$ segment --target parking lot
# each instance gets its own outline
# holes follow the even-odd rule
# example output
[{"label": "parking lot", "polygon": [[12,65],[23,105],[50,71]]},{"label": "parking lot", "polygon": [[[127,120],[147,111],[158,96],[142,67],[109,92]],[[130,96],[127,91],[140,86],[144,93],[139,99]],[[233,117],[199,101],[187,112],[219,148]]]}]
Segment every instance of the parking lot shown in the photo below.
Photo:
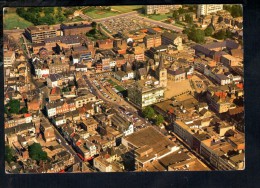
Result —
[{"label": "parking lot", "polygon": [[101,23],[106,30],[112,34],[117,34],[115,33],[121,32],[137,30],[147,27],[149,27],[158,26],[144,20],[145,19],[138,16],[132,15],[129,16],[119,17],[103,21],[101,21]]},{"label": "parking lot", "polygon": [[[193,75],[193,77],[191,79],[192,84],[196,92],[200,93],[201,92],[206,90],[208,82],[207,84],[205,83],[204,82],[204,80],[195,75]],[[206,79],[205,81],[206,82]]]}]

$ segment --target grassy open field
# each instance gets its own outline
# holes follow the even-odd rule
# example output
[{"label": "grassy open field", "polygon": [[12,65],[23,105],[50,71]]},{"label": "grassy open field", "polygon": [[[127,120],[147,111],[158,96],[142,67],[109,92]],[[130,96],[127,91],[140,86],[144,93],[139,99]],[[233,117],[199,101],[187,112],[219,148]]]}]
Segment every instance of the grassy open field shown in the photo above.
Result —
[{"label": "grassy open field", "polygon": [[110,79],[106,81],[108,81],[112,86],[118,85]]},{"label": "grassy open field", "polygon": [[118,85],[116,85],[115,88],[120,92],[124,91],[126,90],[122,87]]},{"label": "grassy open field", "polygon": [[5,13],[3,19],[3,28],[7,30],[14,29],[16,29],[18,27],[21,29],[23,29],[29,26],[34,25],[32,23],[27,21],[24,19],[20,17],[15,13]]},{"label": "grassy open field", "polygon": [[68,19],[68,17],[64,22],[64,23],[77,22],[83,21],[85,20],[80,17],[78,16],[72,19]]},{"label": "grassy open field", "polygon": [[149,15],[145,17],[147,17],[154,20],[159,21],[167,19],[173,15],[171,14],[159,14],[157,15]]},{"label": "grassy open field", "polygon": [[125,13],[133,11],[140,10],[142,7],[142,5],[133,5],[131,6],[111,6],[111,10],[112,9],[122,12],[120,13]]},{"label": "grassy open field", "polygon": [[119,13],[107,10],[103,10],[91,9],[86,9],[83,11],[85,15],[87,15],[92,18],[95,19],[105,18],[106,17],[118,15]]}]

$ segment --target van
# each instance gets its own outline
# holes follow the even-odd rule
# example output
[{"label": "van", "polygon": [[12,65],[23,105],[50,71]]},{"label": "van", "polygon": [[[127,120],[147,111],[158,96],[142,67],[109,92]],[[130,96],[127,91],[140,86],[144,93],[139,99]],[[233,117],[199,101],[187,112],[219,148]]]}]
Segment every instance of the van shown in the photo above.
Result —
[{"label": "van", "polygon": [[61,144],[61,140],[60,139],[56,139],[59,144]]}]

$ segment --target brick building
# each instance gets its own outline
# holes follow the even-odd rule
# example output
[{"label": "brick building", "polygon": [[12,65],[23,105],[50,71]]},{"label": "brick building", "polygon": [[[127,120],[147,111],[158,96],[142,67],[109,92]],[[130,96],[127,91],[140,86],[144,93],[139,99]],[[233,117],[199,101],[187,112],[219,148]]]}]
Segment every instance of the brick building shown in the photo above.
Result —
[{"label": "brick building", "polygon": [[65,36],[70,35],[78,35],[85,34],[92,29],[92,28],[91,24],[87,24],[81,23],[79,24],[61,24],[61,30],[63,31],[63,35]]},{"label": "brick building", "polygon": [[97,42],[97,46],[101,49],[112,49],[113,47],[113,40],[109,39],[104,39],[106,40],[98,40]]},{"label": "brick building", "polygon": [[56,31],[57,30],[52,27],[47,25],[43,25],[39,26],[31,26],[25,29],[25,36],[33,43],[39,43],[44,42],[44,39],[48,38],[52,38],[57,36]]},{"label": "brick building", "polygon": [[146,35],[148,36],[144,37],[144,41],[146,48],[150,49],[152,47],[157,47],[161,45],[162,43],[161,36],[159,35]]}]

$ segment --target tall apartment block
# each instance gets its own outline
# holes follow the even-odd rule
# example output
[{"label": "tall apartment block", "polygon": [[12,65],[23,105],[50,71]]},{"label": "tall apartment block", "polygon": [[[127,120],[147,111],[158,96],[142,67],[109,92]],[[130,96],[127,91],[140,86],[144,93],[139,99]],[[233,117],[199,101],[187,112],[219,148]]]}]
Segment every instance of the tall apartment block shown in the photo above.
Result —
[{"label": "tall apartment block", "polygon": [[52,38],[57,36],[56,31],[54,28],[47,25],[42,25],[40,26],[31,26],[25,29],[25,34],[28,39],[33,43],[40,43],[44,42],[44,39],[48,38]]},{"label": "tall apartment block", "polygon": [[203,5],[198,5],[197,13],[197,17],[200,17],[201,15],[205,15],[204,16],[209,14],[215,12],[222,10],[223,10],[223,4],[205,4]]},{"label": "tall apartment block", "polygon": [[144,40],[143,38],[146,48],[150,49],[152,47],[157,47],[161,45],[162,44],[161,40],[161,36],[159,35],[146,35],[148,36],[144,37]]},{"label": "tall apartment block", "polygon": [[174,10],[178,9],[182,7],[182,5],[145,5],[144,7],[146,15],[147,14],[163,14],[168,13],[171,11],[169,10]]}]

